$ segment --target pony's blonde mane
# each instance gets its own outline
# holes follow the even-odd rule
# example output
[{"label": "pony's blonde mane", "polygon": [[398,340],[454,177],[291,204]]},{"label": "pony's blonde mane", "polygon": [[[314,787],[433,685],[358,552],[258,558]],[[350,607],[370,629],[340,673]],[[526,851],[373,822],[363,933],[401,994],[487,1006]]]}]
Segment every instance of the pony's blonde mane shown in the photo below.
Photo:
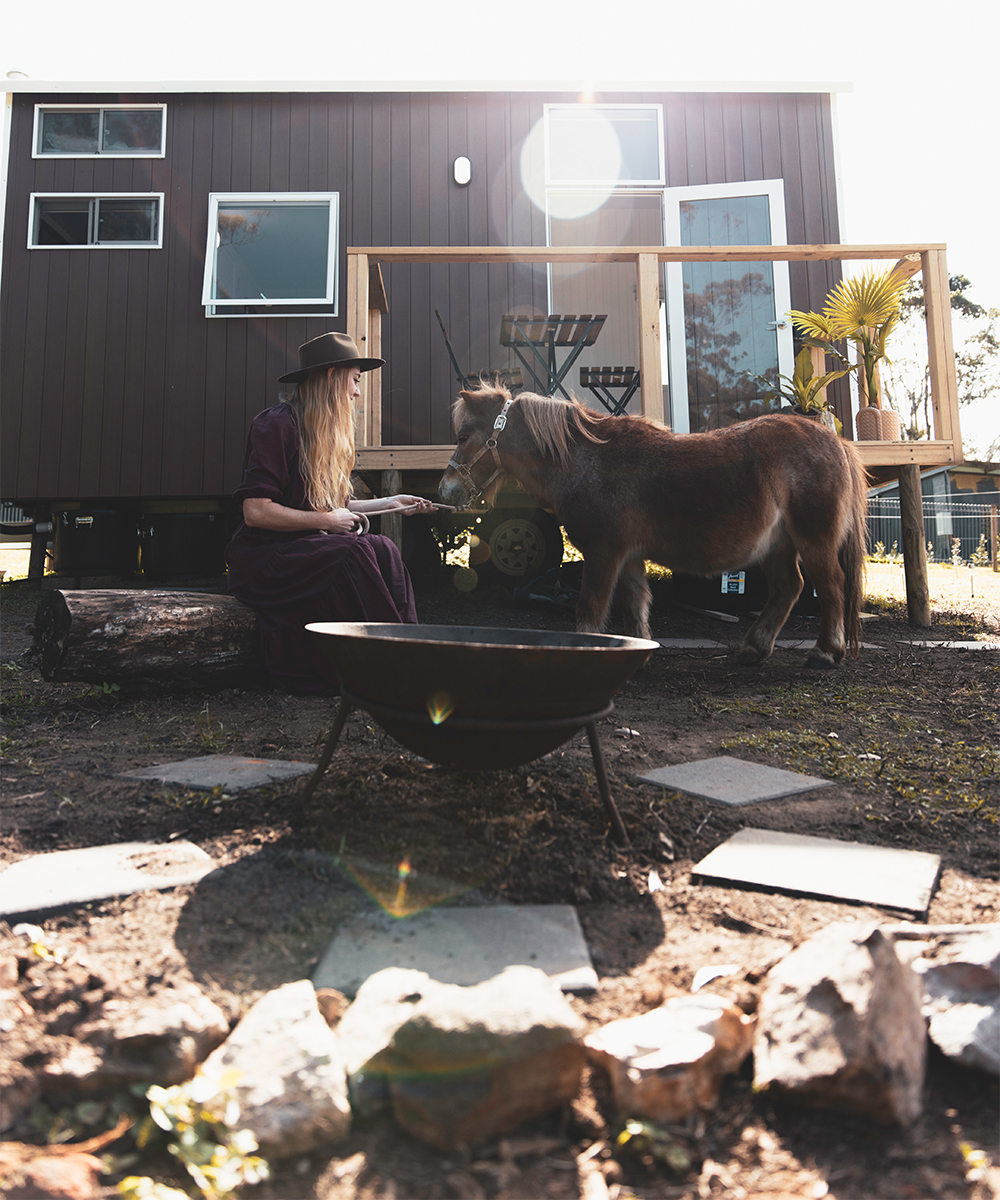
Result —
[{"label": "pony's blonde mane", "polygon": [[[522,392],[515,401],[523,416],[530,436],[542,452],[550,457],[560,466],[565,465],[569,452],[571,437],[576,434],[593,443],[602,444],[606,441],[597,431],[604,419],[577,401],[569,401]],[[502,387],[486,384],[462,391],[454,407],[454,419],[457,428],[466,410],[465,400],[493,399],[503,403],[510,399],[510,392]]]}]

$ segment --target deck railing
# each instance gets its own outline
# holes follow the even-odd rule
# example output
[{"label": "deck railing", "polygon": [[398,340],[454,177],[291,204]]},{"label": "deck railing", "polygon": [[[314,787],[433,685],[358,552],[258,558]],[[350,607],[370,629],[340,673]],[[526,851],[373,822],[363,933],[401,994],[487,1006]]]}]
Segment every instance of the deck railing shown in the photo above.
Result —
[{"label": "deck railing", "polygon": [[[930,390],[933,409],[933,439],[916,442],[857,441],[865,463],[871,467],[911,465],[934,467],[963,461],[951,321],[950,294],[944,244],[874,245],[817,245],[698,247],[348,247],[347,330],[366,354],[377,355],[381,344],[381,316],[386,310],[378,265],[397,263],[634,263],[636,274],[639,332],[638,360],[642,414],[663,421],[662,362],[659,310],[660,263],[761,261],[894,260],[896,271],[907,277],[922,273],[926,316]],[[444,468],[452,446],[382,446],[379,371],[363,375],[362,414],[357,432],[359,467],[388,470]]]}]

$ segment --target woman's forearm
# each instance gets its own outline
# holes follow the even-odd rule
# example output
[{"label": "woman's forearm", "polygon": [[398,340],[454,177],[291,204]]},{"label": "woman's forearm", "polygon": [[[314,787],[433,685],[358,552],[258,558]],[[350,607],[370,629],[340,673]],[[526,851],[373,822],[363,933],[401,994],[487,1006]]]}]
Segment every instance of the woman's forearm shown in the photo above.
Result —
[{"label": "woman's forearm", "polygon": [[325,530],[329,532],[349,532],[357,528],[357,519],[346,509],[336,509],[330,512],[320,512],[289,508],[264,497],[251,497],[243,501],[243,519],[248,526],[279,532],[299,532],[313,530]]}]

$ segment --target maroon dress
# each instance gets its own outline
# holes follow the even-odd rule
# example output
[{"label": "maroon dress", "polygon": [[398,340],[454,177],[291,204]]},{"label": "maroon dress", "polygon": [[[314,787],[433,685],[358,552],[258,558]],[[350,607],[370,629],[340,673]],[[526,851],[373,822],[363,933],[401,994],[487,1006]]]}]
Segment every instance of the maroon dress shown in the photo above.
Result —
[{"label": "maroon dress", "polygon": [[[341,683],[335,672],[315,655],[303,626],[308,622],[343,621],[390,623],[417,623],[411,582],[396,545],[387,537],[352,533],[336,534],[318,531],[278,532],[240,524],[226,550],[229,593],[256,610],[267,669],[277,685],[296,692],[325,691]],[[251,425],[244,460],[242,484],[233,495],[238,504],[251,497],[263,497],[290,508],[311,511],[298,467],[299,437],[291,409],[283,403],[259,413]]]}]

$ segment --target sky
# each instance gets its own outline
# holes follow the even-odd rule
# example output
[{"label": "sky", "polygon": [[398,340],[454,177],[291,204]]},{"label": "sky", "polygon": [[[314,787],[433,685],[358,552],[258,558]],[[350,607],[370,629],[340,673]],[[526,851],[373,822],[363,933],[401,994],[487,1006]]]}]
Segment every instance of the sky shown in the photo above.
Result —
[{"label": "sky", "polygon": [[[659,0],[542,0],[529,8],[479,5],[473,0],[284,0],[277,5],[225,3],[221,0],[173,0],[167,7],[101,0],[84,16],[78,0],[46,0],[43,31],[38,10],[20,0],[0,0],[0,74],[19,70],[35,81],[76,80],[90,82],[137,80],[385,82],[483,80],[546,82],[599,90],[603,82],[777,82],[846,83],[853,89],[837,94],[842,242],[946,242],[949,270],[973,281],[968,297],[987,307],[1000,307],[1000,240],[995,235],[1000,179],[995,0],[869,0],[860,6],[791,4],[777,0],[714,0],[709,4]],[[1000,402],[981,412],[963,414],[963,427],[990,440],[1000,432]]]}]

